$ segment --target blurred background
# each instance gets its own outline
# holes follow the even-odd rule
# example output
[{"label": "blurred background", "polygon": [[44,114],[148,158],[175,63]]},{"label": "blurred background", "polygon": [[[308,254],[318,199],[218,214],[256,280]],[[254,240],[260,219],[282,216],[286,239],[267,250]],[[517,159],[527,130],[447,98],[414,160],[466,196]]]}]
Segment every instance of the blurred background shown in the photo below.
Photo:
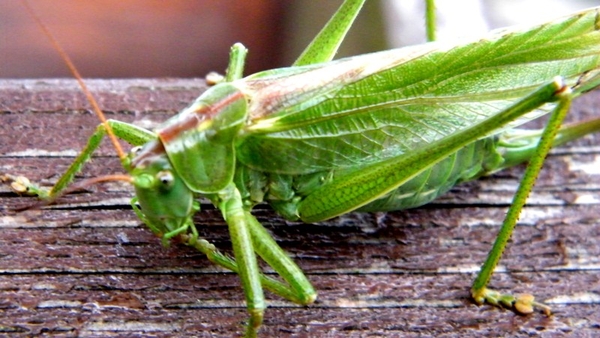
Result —
[{"label": "blurred background", "polygon": [[[71,57],[85,78],[168,77],[202,77],[211,71],[223,72],[227,65],[229,48],[235,42],[242,42],[250,49],[246,75],[261,70],[290,65],[332,14],[342,1],[270,0],[221,1],[217,0],[99,0],[89,1],[67,0],[34,0],[31,4]],[[600,4],[600,0],[438,0],[439,39],[477,36],[491,29],[526,22],[538,22]],[[18,1],[0,1],[0,78],[71,77],[60,58]],[[338,57],[359,54],[423,42],[423,0],[369,0]]]}]

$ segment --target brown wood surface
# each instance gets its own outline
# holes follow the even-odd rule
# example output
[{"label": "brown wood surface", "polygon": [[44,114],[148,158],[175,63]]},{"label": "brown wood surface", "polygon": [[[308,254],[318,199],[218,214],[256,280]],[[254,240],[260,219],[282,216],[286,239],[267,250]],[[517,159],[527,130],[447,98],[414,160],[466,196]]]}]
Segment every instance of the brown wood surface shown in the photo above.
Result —
[{"label": "brown wood surface", "polygon": [[[463,336],[553,336],[558,335],[591,336],[600,332],[600,190],[600,138],[597,134],[553,151],[492,284],[497,289],[531,293],[553,306],[555,313],[551,318],[538,313],[523,316],[491,306],[475,306],[469,298],[469,286],[490,247],[523,168],[518,167],[478,181],[461,185],[433,204],[415,210],[368,214],[354,213],[319,224],[305,224],[285,221],[263,205],[255,213],[285,250],[293,256],[320,293],[316,304],[303,308],[268,294],[269,304],[261,333],[265,336]],[[180,244],[165,248],[136,218],[128,204],[133,191],[126,185],[112,182],[63,197],[56,206],[14,213],[14,209],[35,204],[35,199],[15,195],[4,183],[0,188],[0,335],[21,336],[229,336],[241,334],[246,315],[243,298],[237,276],[212,265],[204,256]],[[52,183],[63,172],[97,125],[75,83],[69,80],[0,80],[0,173],[21,174],[41,183]],[[108,117],[150,127],[185,106],[203,90],[203,80],[135,80],[117,81],[89,80]],[[201,236],[227,251],[230,246],[225,224],[214,208],[206,204],[196,218]],[[122,171],[108,143],[77,178],[81,179]],[[580,98],[573,110],[574,118],[598,116],[599,91]]]}]

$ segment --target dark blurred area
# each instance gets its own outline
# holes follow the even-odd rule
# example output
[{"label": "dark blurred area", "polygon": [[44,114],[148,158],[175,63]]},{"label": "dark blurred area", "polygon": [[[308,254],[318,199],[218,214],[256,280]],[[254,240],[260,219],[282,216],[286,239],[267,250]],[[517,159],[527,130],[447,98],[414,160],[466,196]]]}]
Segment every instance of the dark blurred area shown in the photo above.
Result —
[{"label": "dark blurred area", "polygon": [[[223,73],[227,65],[229,49],[234,42],[242,42],[250,50],[245,74],[289,65],[330,17],[341,1],[309,1],[247,0],[243,1],[197,0],[101,0],[87,1],[65,0],[36,0],[30,2],[36,12],[53,33],[84,76],[89,78],[166,77],[202,77],[212,70]],[[0,3],[0,78],[71,77],[58,55],[19,1],[10,0]],[[367,42],[346,43],[346,48],[355,46],[341,55],[354,55],[384,48],[381,17],[377,1],[370,1],[361,16],[361,22],[373,17],[375,24],[358,23],[354,35],[369,35]]]}]

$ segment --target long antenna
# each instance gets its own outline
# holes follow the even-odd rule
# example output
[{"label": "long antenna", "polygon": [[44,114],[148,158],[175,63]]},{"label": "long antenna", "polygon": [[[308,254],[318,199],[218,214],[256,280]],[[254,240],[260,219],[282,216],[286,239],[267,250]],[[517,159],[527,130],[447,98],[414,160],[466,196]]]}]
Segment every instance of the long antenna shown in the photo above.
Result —
[{"label": "long antenna", "polygon": [[113,144],[120,159],[123,160],[126,156],[121,147],[112,129],[108,123],[97,102],[82,79],[80,74],[67,54],[46,26],[38,16],[26,0],[22,0],[22,3],[32,17],[40,27],[43,32],[49,39],[55,49],[59,54],[68,67],[70,71],[79,84],[88,101],[91,105],[94,112],[98,117],[103,125],[110,139]]}]

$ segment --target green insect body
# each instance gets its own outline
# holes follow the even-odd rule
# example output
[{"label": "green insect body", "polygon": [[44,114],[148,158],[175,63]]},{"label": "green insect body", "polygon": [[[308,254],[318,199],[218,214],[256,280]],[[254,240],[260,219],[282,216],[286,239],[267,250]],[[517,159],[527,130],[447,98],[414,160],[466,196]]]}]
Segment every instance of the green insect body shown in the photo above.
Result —
[{"label": "green insect body", "polygon": [[[497,31],[480,40],[463,44],[435,43],[331,61],[332,53],[318,51],[324,42],[312,44],[294,67],[272,70],[241,78],[245,50],[239,45],[234,46],[226,80],[213,86],[187,108],[161,125],[153,133],[115,120],[99,127],[95,136],[101,136],[109,131],[138,147],[122,160],[137,194],[131,203],[139,218],[166,243],[178,234],[215,262],[238,273],[242,279],[250,316],[247,334],[252,337],[260,326],[265,305],[263,287],[297,303],[310,304],[316,297],[316,293],[302,272],[273,240],[250,212],[256,203],[267,202],[285,218],[313,222],[324,220],[351,211],[386,211],[416,207],[431,201],[455,185],[525,161],[536,154],[536,147],[545,132],[520,131],[512,128],[549,112],[565,112],[572,98],[596,87],[600,82],[600,38],[599,9],[592,9],[545,24],[519,29]],[[228,224],[234,250],[234,259],[219,253],[214,246],[198,237],[191,217],[200,209],[195,199],[200,196],[208,198],[221,210]],[[40,196],[56,196],[63,190],[100,142],[93,138],[87,148],[49,194],[30,184],[29,191]],[[553,144],[559,144],[600,129],[600,123],[596,120],[586,124],[560,128]],[[346,1],[338,13],[347,19],[342,37],[361,5],[362,1]],[[261,274],[256,261],[258,254],[284,279],[284,283]],[[485,283],[472,291],[477,301],[496,302],[496,294],[485,288]],[[540,305],[530,300],[521,309]],[[510,307],[523,300],[509,298]]]}]

